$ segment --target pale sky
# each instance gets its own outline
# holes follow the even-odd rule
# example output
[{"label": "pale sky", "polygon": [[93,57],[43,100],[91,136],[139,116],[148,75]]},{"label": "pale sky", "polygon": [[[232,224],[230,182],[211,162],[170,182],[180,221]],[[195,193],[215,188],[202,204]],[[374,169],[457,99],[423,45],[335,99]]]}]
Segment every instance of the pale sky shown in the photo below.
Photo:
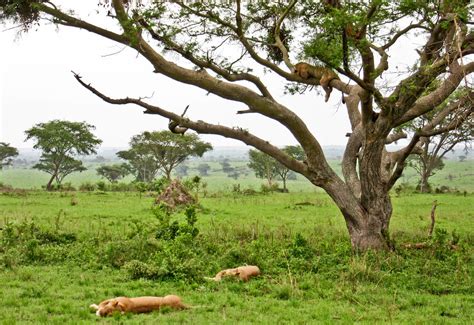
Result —
[{"label": "pale sky", "polygon": [[[96,127],[94,134],[103,141],[102,147],[126,147],[131,136],[142,132],[166,129],[168,121],[162,117],[144,114],[142,109],[133,105],[119,106],[107,104],[78,84],[73,77],[71,70],[80,74],[86,82],[112,97],[142,97],[154,95],[148,102],[179,113],[189,104],[188,116],[192,119],[199,119],[230,126],[240,126],[276,145],[296,144],[294,138],[285,128],[266,118],[253,114],[235,115],[236,111],[243,108],[240,104],[224,100],[193,87],[178,83],[161,75],[155,74],[150,64],[128,48],[122,51],[123,46],[78,29],[63,27],[58,30],[52,25],[40,27],[37,32],[33,30],[17,39],[16,30],[6,30],[6,26],[0,26],[0,141],[10,143],[13,147],[26,148],[33,146],[31,142],[24,142],[24,131],[37,123],[58,119],[88,122]],[[345,134],[351,131],[344,107],[340,105],[341,95],[337,90],[333,91],[329,103],[324,103],[324,95],[313,90],[303,95],[283,95],[284,82],[274,73],[263,78],[269,81],[270,89],[276,98],[303,118],[322,145],[345,145],[347,140]],[[237,141],[216,136],[202,135],[202,139],[210,142],[215,146],[242,145]]]}]

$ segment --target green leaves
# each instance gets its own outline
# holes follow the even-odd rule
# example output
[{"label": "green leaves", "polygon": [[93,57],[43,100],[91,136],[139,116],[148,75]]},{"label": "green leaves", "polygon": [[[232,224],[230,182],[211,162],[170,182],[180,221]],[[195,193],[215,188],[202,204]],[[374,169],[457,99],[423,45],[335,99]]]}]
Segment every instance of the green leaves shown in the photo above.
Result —
[{"label": "green leaves", "polygon": [[74,172],[81,171],[87,169],[82,165],[82,161],[72,158],[77,155],[87,155],[96,153],[95,149],[102,141],[94,136],[91,131],[95,127],[84,122],[74,122],[58,120],[54,120],[46,123],[40,123],[25,131],[27,139],[32,139],[35,143],[33,147],[43,151],[39,163],[32,167],[51,174],[51,178],[47,186],[48,190],[52,188],[52,182],[54,179],[59,186],[63,179],[68,175]]},{"label": "green leaves", "polygon": [[15,23],[19,23],[23,25],[24,29],[28,29],[34,23],[39,20],[39,10],[36,8],[35,4],[47,2],[46,0],[0,0],[0,21],[10,20]]},{"label": "green leaves", "polygon": [[194,134],[179,135],[168,131],[156,131],[154,132],[144,132],[133,137],[130,142],[131,149],[125,151],[121,151],[117,153],[119,157],[128,161],[138,181],[142,181],[149,182],[153,180],[159,170],[163,171],[168,179],[170,179],[172,170],[189,157],[193,156],[197,156],[201,157],[204,153],[212,149],[212,144],[200,141],[198,136]]},{"label": "green leaves", "polygon": [[84,122],[74,122],[59,120],[54,120],[44,123],[40,123],[25,131],[27,136],[26,140],[32,139],[35,141],[34,148],[43,150],[46,153],[52,153],[60,155],[88,155],[96,153],[95,148],[98,145],[102,142],[101,140],[96,138],[91,132],[95,127]]},{"label": "green leaves", "polygon": [[125,176],[130,173],[128,166],[125,164],[115,164],[113,165],[107,165],[101,166],[96,169],[98,175],[99,175],[105,178],[111,182],[114,183]]},{"label": "green leaves", "polygon": [[18,155],[18,151],[16,148],[9,146],[9,144],[2,142],[0,142],[0,168],[1,170],[3,166],[9,165],[11,162],[11,158],[16,156]]}]

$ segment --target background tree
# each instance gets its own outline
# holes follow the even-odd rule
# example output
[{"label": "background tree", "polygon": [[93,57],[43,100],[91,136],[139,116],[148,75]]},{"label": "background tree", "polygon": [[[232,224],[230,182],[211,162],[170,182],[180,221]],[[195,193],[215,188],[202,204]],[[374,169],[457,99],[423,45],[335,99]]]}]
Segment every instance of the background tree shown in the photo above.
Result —
[{"label": "background tree", "polygon": [[115,183],[126,176],[130,173],[128,166],[124,164],[114,164],[112,165],[107,165],[101,166],[96,169],[98,175],[105,178],[111,182],[111,183]]},{"label": "background tree", "polygon": [[144,132],[133,137],[130,143],[131,148],[130,150],[118,152],[117,155],[123,159],[127,160],[138,177],[143,178],[139,180],[149,182],[154,178],[159,170],[163,172],[167,179],[170,180],[172,171],[180,164],[190,157],[195,156],[201,157],[204,153],[212,149],[212,146],[208,143],[200,141],[196,134],[188,134],[182,135],[173,133],[169,131],[157,131],[153,132]]},{"label": "background tree", "polygon": [[[288,167],[276,161],[276,174],[279,176],[283,183],[283,190],[284,192],[288,192],[287,185],[286,187],[287,180],[289,180],[291,175],[291,171]],[[283,151],[293,158],[300,161],[304,161],[306,156],[302,147],[298,145],[299,146],[284,146]]]},{"label": "background tree", "polygon": [[222,168],[222,171],[227,174],[234,172],[235,169],[231,165],[229,161],[229,159],[225,158],[224,160],[220,161],[220,164]]},{"label": "background tree", "polygon": [[54,180],[59,185],[66,176],[74,172],[80,172],[86,169],[80,160],[74,159],[74,156],[96,154],[95,148],[103,141],[96,138],[91,131],[95,127],[84,122],[74,122],[58,120],[54,120],[46,123],[40,123],[25,131],[28,139],[32,139],[35,143],[32,148],[43,150],[39,163],[32,167],[48,173],[52,176],[45,187],[50,191]]},{"label": "background tree", "polygon": [[210,175],[208,173],[211,168],[209,164],[205,163],[200,163],[197,167],[198,172],[201,177],[208,176]]},{"label": "background tree", "polygon": [[463,123],[458,124],[459,115],[473,110],[472,98],[469,97],[469,91],[465,89],[461,89],[445,102],[432,111],[412,121],[404,130],[415,132],[421,129],[447,128],[449,131],[421,138],[417,152],[410,156],[409,164],[417,172],[420,177],[419,185],[420,193],[431,192],[431,187],[428,179],[445,166],[443,160],[448,152],[453,151],[456,146],[460,145],[464,146],[464,151],[468,151],[474,138],[474,115],[471,114]]},{"label": "background tree", "polygon": [[12,158],[18,156],[18,151],[16,148],[9,146],[9,144],[2,142],[0,142],[0,169],[2,169],[4,165],[5,166],[10,165],[12,161]]},{"label": "background tree", "polygon": [[249,149],[249,160],[248,167],[252,169],[255,173],[256,177],[266,179],[269,187],[273,186],[273,180],[277,177],[278,173],[278,167],[279,167],[278,163],[274,158],[263,152],[253,149]]},{"label": "background tree", "polygon": [[[117,26],[107,30],[98,23],[98,19],[79,17],[74,9],[75,2],[28,0],[0,0],[0,18],[18,23],[25,29],[44,21],[87,31],[132,48],[152,65],[151,72],[203,89],[205,92],[246,106],[239,114],[253,114],[253,119],[272,119],[287,129],[307,154],[305,163],[293,158],[266,139],[254,135],[251,130],[188,118],[151,104],[142,98],[111,98],[75,74],[78,83],[106,102],[116,104],[135,104],[145,109],[146,113],[160,115],[175,122],[181,129],[188,128],[204,134],[216,134],[241,141],[271,156],[290,169],[303,175],[313,184],[325,190],[339,208],[345,220],[353,247],[359,250],[388,248],[392,206],[389,193],[405,168],[407,158],[419,145],[422,138],[444,133],[454,126],[418,130],[411,135],[406,146],[395,152],[389,152],[385,146],[407,135],[396,132],[400,126],[432,111],[443,102],[463,83],[469,91],[465,96],[473,103],[472,81],[474,48],[473,11],[469,0],[399,1],[378,0],[368,1],[292,1],[288,3],[259,1],[245,2],[239,0],[230,3],[215,1],[192,2],[130,1],[121,0],[97,1],[106,8],[97,10],[97,14],[115,20]],[[316,86],[323,86],[327,97],[333,88],[343,94],[351,130],[342,162],[342,178],[329,165],[320,144],[303,119],[279,100],[262,80],[263,73],[289,82],[288,91],[295,93]],[[415,33],[417,37],[416,57],[405,65],[412,67],[403,71],[396,60],[387,54],[407,45],[406,39]],[[458,115],[457,125],[462,124],[473,110]],[[437,87],[425,92],[434,81]],[[165,55],[171,51],[182,58]],[[306,64],[295,65],[302,57]]]},{"label": "background tree", "polygon": [[153,156],[152,152],[145,147],[141,145],[139,136],[133,136],[129,144],[131,148],[127,150],[117,152],[116,155],[123,160],[127,161],[126,166],[129,171],[134,175],[137,182],[143,182],[148,183],[152,181],[156,176],[158,172],[159,167]]},{"label": "background tree", "polygon": [[176,167],[176,173],[179,177],[183,177],[188,176],[188,174],[189,166],[188,166],[185,164],[181,164]]}]

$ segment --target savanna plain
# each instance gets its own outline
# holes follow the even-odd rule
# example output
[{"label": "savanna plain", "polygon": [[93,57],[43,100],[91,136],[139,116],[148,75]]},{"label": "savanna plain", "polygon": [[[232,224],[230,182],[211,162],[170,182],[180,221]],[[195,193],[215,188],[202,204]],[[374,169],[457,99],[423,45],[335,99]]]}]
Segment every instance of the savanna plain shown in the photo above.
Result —
[{"label": "savanna plain", "polygon": [[[409,185],[413,178],[408,175],[392,195],[394,209],[391,225],[392,252],[355,254],[352,250],[342,216],[329,197],[300,179],[288,182],[289,193],[263,193],[258,189],[261,181],[249,176],[234,180],[216,174],[202,179],[209,184],[204,192],[201,187],[198,207],[164,215],[153,206],[157,192],[78,190],[81,181],[97,181],[85,173],[72,179],[77,190],[49,192],[39,189],[23,189],[35,177],[30,170],[3,170],[1,182],[14,186],[2,186],[0,197],[0,324],[80,324],[103,323],[150,324],[326,324],[339,323],[474,324],[474,205],[473,162],[450,163],[434,178],[433,184],[450,186],[450,193],[416,194]],[[100,319],[89,309],[89,305],[116,296],[162,296],[177,293],[191,309],[180,311],[165,309],[149,314],[120,314]],[[245,283],[230,278],[220,282],[205,281],[204,277],[214,276],[219,270],[245,264],[259,265],[262,275]],[[437,200],[436,219],[433,235],[428,237],[432,204]],[[415,243],[424,243],[422,248],[413,248]]]}]

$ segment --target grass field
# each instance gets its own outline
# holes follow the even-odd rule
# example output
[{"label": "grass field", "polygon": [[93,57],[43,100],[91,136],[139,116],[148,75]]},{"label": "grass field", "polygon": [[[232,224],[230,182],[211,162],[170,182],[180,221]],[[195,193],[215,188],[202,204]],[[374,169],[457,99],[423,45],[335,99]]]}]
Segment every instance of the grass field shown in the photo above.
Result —
[{"label": "grass field", "polygon": [[[444,169],[436,173],[430,180],[434,188],[444,185],[461,191],[474,192],[474,160],[469,160],[462,162],[451,160],[446,160]],[[230,191],[234,185],[240,184],[241,188],[251,188],[255,190],[259,190],[261,185],[264,181],[256,178],[254,174],[251,170],[246,168],[247,161],[232,161],[230,162],[233,167],[244,169],[244,173],[237,179],[230,178],[223,172],[220,164],[213,161],[206,161],[211,167],[210,176],[202,178],[208,185],[209,191]],[[49,175],[43,172],[31,169],[10,168],[0,171],[0,182],[17,188],[32,189],[39,189],[47,183],[49,179]],[[81,173],[74,173],[67,177],[64,182],[69,182],[76,187],[87,182],[96,182],[102,179],[96,173],[95,169],[101,165],[89,163],[85,166],[89,169]],[[292,180],[288,181],[288,188],[292,191],[300,191],[311,192],[317,189],[300,175],[298,175],[296,180]],[[417,184],[419,178],[411,168],[407,168],[398,183],[407,183],[413,186]],[[196,166],[204,161],[196,160],[187,163],[190,177],[198,174]],[[332,159],[329,164],[340,174],[340,162]],[[129,182],[133,180],[129,175],[124,181]]]},{"label": "grass field", "polygon": [[[159,221],[151,209],[154,197],[135,193],[18,191],[5,191],[0,196],[0,296],[0,324],[79,324],[102,323],[155,324],[159,322],[195,324],[282,324],[355,323],[470,324],[474,322],[474,232],[474,196],[458,194],[423,195],[415,194],[395,196],[391,233],[396,245],[395,252],[352,255],[342,216],[325,194],[312,191],[247,196],[223,191],[214,192],[201,200],[202,208],[197,215],[199,235],[192,237],[182,228],[182,233],[173,239],[156,238]],[[171,293],[180,295],[185,303],[195,307],[184,311],[164,310],[150,314],[134,315],[118,315],[100,320],[89,310],[88,305],[115,296],[165,295]],[[245,283],[229,279],[219,283],[206,282],[203,277],[213,275],[222,268],[234,267],[245,263],[260,265],[262,276]],[[427,238],[431,205],[434,199],[438,200],[436,231],[432,239]],[[404,248],[403,243],[427,242],[427,248],[419,250]],[[172,217],[184,225],[184,216],[179,213]]]}]

